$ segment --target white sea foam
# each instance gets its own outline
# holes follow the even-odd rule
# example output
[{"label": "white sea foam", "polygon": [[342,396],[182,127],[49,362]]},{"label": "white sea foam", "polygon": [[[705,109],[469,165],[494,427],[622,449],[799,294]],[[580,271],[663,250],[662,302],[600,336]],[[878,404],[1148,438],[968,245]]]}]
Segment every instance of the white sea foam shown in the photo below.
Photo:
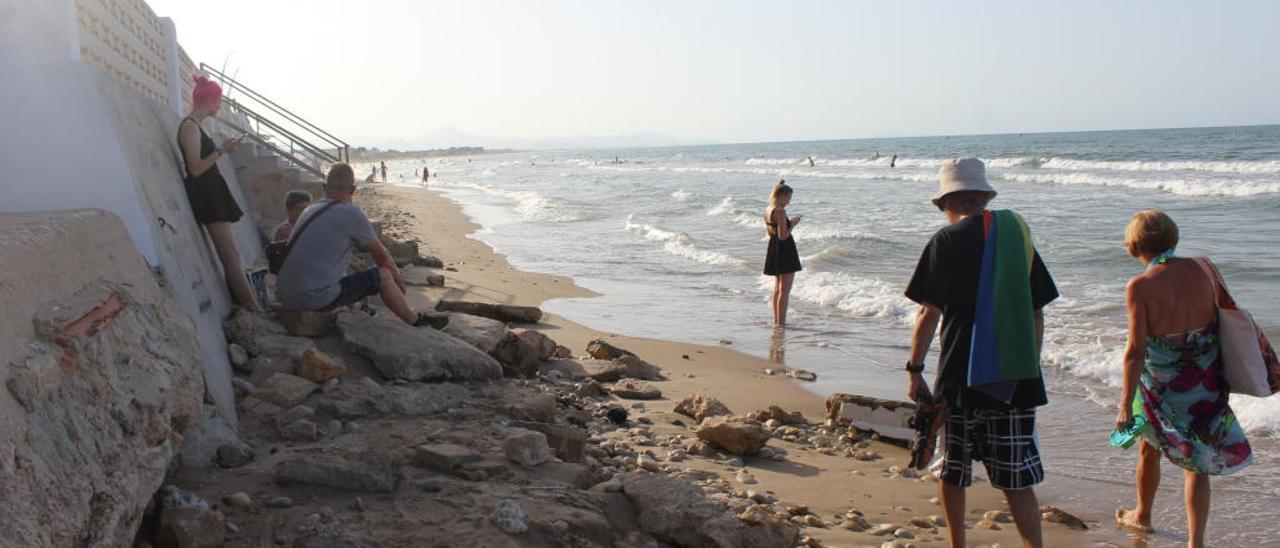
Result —
[{"label": "white sea foam", "polygon": [[678,189],[669,194],[672,198],[678,201],[688,201],[692,197],[691,193],[682,189]]},{"label": "white sea foam", "polygon": [[455,188],[472,190],[504,198],[513,202],[513,211],[526,221],[558,222],[570,222],[584,220],[583,215],[568,203],[541,195],[535,192],[501,189],[486,184],[461,181],[453,181],[437,182],[433,181],[431,185],[448,188]]},{"label": "white sea foam", "polygon": [[1115,176],[1111,175],[1085,172],[1006,172],[997,173],[995,177],[1006,180],[1045,184],[1088,185],[1122,187],[1145,190],[1157,190],[1185,196],[1228,196],[1243,197],[1273,194],[1280,194],[1280,182],[1248,181],[1225,179],[1145,178]]},{"label": "white sea foam", "polygon": [[[903,326],[911,324],[914,305],[902,295],[902,287],[878,279],[857,277],[845,272],[808,272],[796,277],[791,294],[792,299],[837,309],[855,318],[881,318]],[[760,276],[759,287],[764,292],[772,291],[774,280],[768,276]]]},{"label": "white sea foam", "polygon": [[743,268],[747,266],[747,262],[723,253],[701,249],[696,246],[693,240],[688,234],[677,231],[673,231],[634,221],[634,215],[629,215],[626,221],[625,227],[626,231],[640,236],[647,240],[661,243],[664,250],[671,254],[705,264]]}]

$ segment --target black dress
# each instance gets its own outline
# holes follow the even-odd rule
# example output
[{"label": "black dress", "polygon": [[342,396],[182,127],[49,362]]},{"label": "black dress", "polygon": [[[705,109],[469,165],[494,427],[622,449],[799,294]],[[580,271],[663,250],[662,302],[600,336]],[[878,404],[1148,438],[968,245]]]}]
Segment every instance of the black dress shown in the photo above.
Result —
[{"label": "black dress", "polygon": [[[193,177],[184,166],[184,184],[196,221],[202,225],[217,222],[237,222],[243,215],[219,170],[216,163],[201,175]],[[182,123],[189,121],[196,124],[201,136],[200,157],[204,158],[216,151],[216,145],[193,118],[186,118]],[[179,137],[179,150],[181,151],[181,141]],[[182,153],[184,165],[186,156]]]},{"label": "black dress", "polygon": [[[802,269],[796,245],[793,237],[789,237],[784,241],[777,236],[776,226],[770,221],[766,221],[767,230],[769,235],[767,251],[763,274],[771,276],[776,276],[796,272]],[[788,228],[792,227],[791,219],[787,219]]]}]

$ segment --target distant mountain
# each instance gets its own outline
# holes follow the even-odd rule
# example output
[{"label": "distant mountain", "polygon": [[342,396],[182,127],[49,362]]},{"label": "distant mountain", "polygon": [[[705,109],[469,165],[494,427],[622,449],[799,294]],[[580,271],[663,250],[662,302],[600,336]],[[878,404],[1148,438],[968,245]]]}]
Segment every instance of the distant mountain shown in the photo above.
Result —
[{"label": "distant mountain", "polygon": [[556,149],[579,148],[629,148],[693,144],[669,136],[651,133],[641,133],[613,135],[539,138],[512,138],[481,136],[467,133],[451,126],[446,126],[416,139],[392,139],[376,137],[367,137],[352,139],[353,143],[385,149],[406,150],[415,150],[467,146],[482,146],[488,149]]}]

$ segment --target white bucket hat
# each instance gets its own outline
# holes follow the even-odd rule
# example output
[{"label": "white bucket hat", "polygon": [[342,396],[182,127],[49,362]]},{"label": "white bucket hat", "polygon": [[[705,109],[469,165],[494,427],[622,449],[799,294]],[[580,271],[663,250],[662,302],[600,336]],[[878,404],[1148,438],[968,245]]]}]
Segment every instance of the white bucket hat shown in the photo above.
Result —
[{"label": "white bucket hat", "polygon": [[994,197],[997,193],[993,187],[987,182],[985,172],[985,164],[977,158],[950,159],[941,166],[938,174],[939,180],[939,191],[931,201],[936,206],[940,206],[941,199],[951,193],[963,191],[973,191],[988,192]]}]

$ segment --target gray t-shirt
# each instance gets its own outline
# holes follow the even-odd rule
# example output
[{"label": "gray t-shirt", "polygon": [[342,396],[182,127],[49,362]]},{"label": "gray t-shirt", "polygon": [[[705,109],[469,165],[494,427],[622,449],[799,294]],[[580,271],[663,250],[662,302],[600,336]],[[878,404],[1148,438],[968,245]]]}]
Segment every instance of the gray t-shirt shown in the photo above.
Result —
[{"label": "gray t-shirt", "polygon": [[[286,310],[320,310],[332,303],[340,294],[340,279],[345,275],[355,248],[377,242],[377,237],[369,220],[357,206],[343,202],[331,207],[307,227],[301,238],[296,241],[277,277],[276,288],[277,299]],[[300,217],[292,236],[298,236],[297,228],[334,200],[323,198],[307,208]]]}]

